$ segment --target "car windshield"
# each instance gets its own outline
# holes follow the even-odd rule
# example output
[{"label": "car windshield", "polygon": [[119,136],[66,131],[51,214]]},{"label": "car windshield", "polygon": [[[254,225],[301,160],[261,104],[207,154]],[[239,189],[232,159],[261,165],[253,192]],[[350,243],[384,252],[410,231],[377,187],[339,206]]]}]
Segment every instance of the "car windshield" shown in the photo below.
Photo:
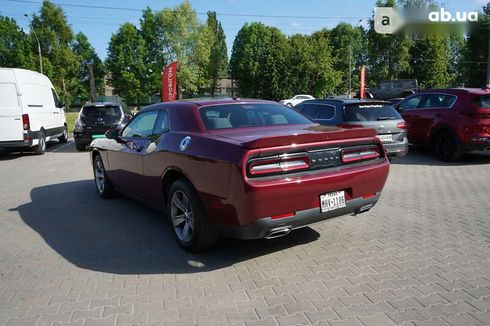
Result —
[{"label": "car windshield", "polygon": [[231,104],[229,105],[224,105],[208,107],[204,107],[200,109],[200,115],[203,122],[208,130],[224,129],[248,127],[268,126],[277,125],[304,124],[314,123],[302,115],[293,110],[281,105],[271,104]]},{"label": "car windshield", "polygon": [[394,109],[392,105],[384,104],[371,104],[368,103],[364,104],[360,104],[352,105],[345,107],[344,112],[344,119],[346,122],[357,121],[371,121],[390,120],[401,119],[400,114]]},{"label": "car windshield", "polygon": [[81,114],[87,117],[117,117],[121,116],[121,110],[119,106],[86,106],[82,108],[82,110]]}]

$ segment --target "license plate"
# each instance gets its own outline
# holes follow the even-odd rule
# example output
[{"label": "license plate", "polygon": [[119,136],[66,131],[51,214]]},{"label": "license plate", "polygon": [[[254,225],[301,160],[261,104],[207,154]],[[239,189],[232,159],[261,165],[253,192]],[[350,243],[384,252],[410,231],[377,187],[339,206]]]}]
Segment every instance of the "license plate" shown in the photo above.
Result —
[{"label": "license plate", "polygon": [[346,207],[345,196],[345,191],[334,191],[336,192],[332,192],[320,195],[321,211],[322,213],[334,210],[341,208]]},{"label": "license plate", "polygon": [[95,134],[97,135],[92,135],[92,139],[103,138],[105,138],[105,135],[103,134]]},{"label": "license plate", "polygon": [[378,139],[380,139],[381,142],[392,142],[393,140],[393,136],[390,134],[384,134],[382,135],[377,135]]}]

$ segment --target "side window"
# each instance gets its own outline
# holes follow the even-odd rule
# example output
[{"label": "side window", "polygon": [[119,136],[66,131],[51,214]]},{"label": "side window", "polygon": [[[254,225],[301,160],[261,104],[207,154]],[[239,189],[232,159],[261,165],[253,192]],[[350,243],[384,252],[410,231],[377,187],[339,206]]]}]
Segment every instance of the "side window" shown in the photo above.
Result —
[{"label": "side window", "polygon": [[392,88],[396,88],[399,89],[403,88],[403,84],[402,81],[393,81]]},{"label": "side window", "polygon": [[317,105],[311,104],[307,104],[304,106],[303,115],[304,115],[311,119],[314,119],[316,115],[317,109]]},{"label": "side window", "polygon": [[335,116],[335,107],[334,107],[330,105],[318,105],[318,109],[317,113],[316,118],[320,120],[330,120],[334,118]]},{"label": "side window", "polygon": [[421,102],[421,106],[428,109],[435,108],[451,108],[456,99],[456,96],[452,95],[444,94],[427,94],[425,95],[424,95]]},{"label": "side window", "polygon": [[293,109],[298,112],[301,113],[304,111],[305,105],[306,104],[299,104],[295,106],[294,105]]},{"label": "side window", "polygon": [[165,110],[162,111],[161,110],[156,121],[155,126],[153,132],[154,135],[160,135],[168,131],[169,131],[169,125],[168,112]]},{"label": "side window", "polygon": [[158,111],[152,111],[137,115],[123,130],[121,136],[124,138],[147,138],[153,135],[153,131],[157,117],[158,117]]},{"label": "side window", "polygon": [[54,102],[56,108],[62,108],[61,102],[58,97],[54,89],[51,88],[51,90]]},{"label": "side window", "polygon": [[379,85],[379,88],[382,89],[389,89],[391,85],[391,82],[389,81],[381,81]]},{"label": "side window", "polygon": [[414,96],[406,100],[401,102],[399,105],[399,109],[404,110],[411,109],[415,109],[420,107],[422,96],[420,95],[416,96]]}]

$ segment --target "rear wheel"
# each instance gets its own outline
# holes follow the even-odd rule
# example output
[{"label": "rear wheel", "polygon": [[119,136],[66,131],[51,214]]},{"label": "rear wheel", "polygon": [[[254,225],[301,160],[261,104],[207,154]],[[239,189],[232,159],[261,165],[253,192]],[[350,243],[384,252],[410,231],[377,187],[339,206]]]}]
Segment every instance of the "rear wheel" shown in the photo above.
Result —
[{"label": "rear wheel", "polygon": [[457,160],[461,157],[462,153],[461,145],[460,145],[459,141],[455,135],[451,132],[447,131],[442,131],[435,135],[434,142],[434,148],[436,156],[439,160],[449,162],[453,162]]},{"label": "rear wheel", "polygon": [[214,245],[218,238],[218,233],[208,222],[196,192],[188,181],[184,179],[179,179],[173,183],[170,188],[167,203],[167,208],[174,236],[179,245],[186,250],[193,252],[202,251],[209,248]]},{"label": "rear wheel", "polygon": [[109,198],[114,197],[117,193],[114,188],[107,176],[101,156],[97,155],[94,159],[93,163],[94,177],[95,184],[98,195],[103,198]]},{"label": "rear wheel", "polygon": [[75,142],[75,144],[77,151],[85,151],[86,149],[86,145],[78,142]]},{"label": "rear wheel", "polygon": [[43,155],[45,153],[46,149],[46,137],[44,131],[45,130],[40,130],[39,135],[38,141],[38,145],[34,146],[33,150],[35,154],[39,155]]},{"label": "rear wheel", "polygon": [[64,127],[62,136],[58,137],[59,142],[62,143],[66,143],[68,140],[68,134],[66,124]]}]

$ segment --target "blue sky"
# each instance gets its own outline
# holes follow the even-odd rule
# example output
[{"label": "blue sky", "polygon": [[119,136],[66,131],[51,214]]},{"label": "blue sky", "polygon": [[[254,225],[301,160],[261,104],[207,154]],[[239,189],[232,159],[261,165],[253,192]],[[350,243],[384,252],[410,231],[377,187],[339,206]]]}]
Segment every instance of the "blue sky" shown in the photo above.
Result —
[{"label": "blue sky", "polygon": [[[245,22],[260,21],[267,25],[276,26],[288,35],[298,33],[308,34],[323,28],[331,28],[341,21],[355,24],[362,18],[365,22],[371,15],[376,0],[212,0],[191,0],[191,4],[198,13],[200,21],[205,21],[206,17],[205,13],[209,10],[216,11],[226,34],[228,47],[230,51],[235,35]],[[75,33],[81,31],[85,33],[101,58],[106,58],[107,46],[111,36],[123,22],[131,22],[138,25],[141,12],[133,11],[79,8],[61,5]],[[173,7],[181,2],[181,0],[103,0],[54,0],[53,3],[66,4],[78,4],[111,7],[142,8],[148,6],[156,11],[166,7]],[[23,16],[25,12],[29,14],[39,11],[41,0],[0,0],[0,15],[8,16],[14,18],[22,28],[28,30],[28,20]],[[488,1],[484,0],[446,0],[442,2],[445,9],[452,11],[469,11],[478,10]],[[294,16],[296,17],[260,17],[255,15]],[[220,13],[242,14],[247,16],[234,16],[220,15]]]}]

